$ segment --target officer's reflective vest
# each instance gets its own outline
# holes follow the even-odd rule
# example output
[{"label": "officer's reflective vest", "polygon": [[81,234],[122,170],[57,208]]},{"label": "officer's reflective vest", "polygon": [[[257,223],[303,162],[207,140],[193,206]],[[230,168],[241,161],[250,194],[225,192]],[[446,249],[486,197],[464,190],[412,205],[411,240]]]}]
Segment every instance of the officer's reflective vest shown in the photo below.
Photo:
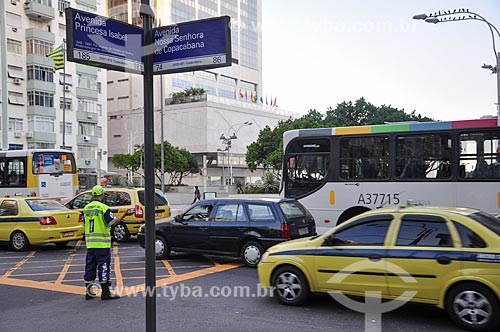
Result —
[{"label": "officer's reflective vest", "polygon": [[87,248],[111,248],[111,243],[110,226],[105,222],[104,214],[109,208],[108,206],[99,201],[93,201],[85,206],[83,212],[85,224],[85,239]]}]

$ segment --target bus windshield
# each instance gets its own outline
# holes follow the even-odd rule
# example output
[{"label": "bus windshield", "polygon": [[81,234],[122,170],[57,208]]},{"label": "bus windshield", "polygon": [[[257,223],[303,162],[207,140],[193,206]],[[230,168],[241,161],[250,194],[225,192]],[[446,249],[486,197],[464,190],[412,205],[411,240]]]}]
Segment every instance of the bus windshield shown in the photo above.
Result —
[{"label": "bus windshield", "polygon": [[60,152],[52,152],[38,152],[34,153],[33,158],[33,174],[42,174],[65,173],[73,173],[77,170],[75,168],[76,166],[73,155],[72,153]]}]

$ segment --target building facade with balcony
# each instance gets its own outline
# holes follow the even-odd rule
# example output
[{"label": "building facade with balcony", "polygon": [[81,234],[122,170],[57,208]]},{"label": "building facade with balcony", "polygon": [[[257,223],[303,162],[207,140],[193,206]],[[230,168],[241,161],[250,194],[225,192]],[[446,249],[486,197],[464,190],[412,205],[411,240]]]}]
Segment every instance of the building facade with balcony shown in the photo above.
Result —
[{"label": "building facade with balcony", "polygon": [[94,0],[2,0],[0,4],[0,57],[0,101],[1,113],[0,140],[2,149],[53,148],[64,148],[75,152],[78,162],[79,173],[96,175],[107,170],[107,163],[100,160],[107,152],[107,137],[106,133],[107,121],[107,84],[106,71],[92,67],[66,61],[64,70],[53,71],[53,60],[45,56],[65,42],[66,34],[65,8],[70,6],[88,12],[105,13],[105,3]]},{"label": "building facade with balcony", "polygon": [[[206,168],[205,181],[222,183],[228,172],[248,183],[254,178],[262,176],[262,172],[250,173],[246,167],[245,161],[246,146],[257,139],[259,131],[267,125],[274,126],[280,121],[295,115],[266,105],[262,90],[262,38],[261,34],[262,0],[179,0],[163,1],[155,0],[153,9],[157,26],[164,26],[183,22],[227,15],[231,20],[231,38],[232,66],[218,69],[154,76],[155,143],[161,143],[161,125],[163,120],[163,137],[173,145],[186,149],[199,157],[200,167]],[[108,72],[108,114],[109,170],[120,172],[111,164],[111,157],[117,153],[133,153],[133,146],[143,144],[143,98],[142,76],[115,72]],[[139,11],[140,0],[108,0],[108,16],[115,19],[142,26]],[[173,93],[182,91],[188,88],[203,88],[207,93],[198,100],[191,99],[174,101],[171,97]],[[232,141],[231,148],[219,139],[222,133],[227,133],[245,122],[253,124],[240,129],[237,139]],[[202,178],[198,176],[184,180],[190,184],[201,184]],[[203,155],[207,160],[207,164],[202,165]],[[162,101],[164,110],[161,118]]]}]

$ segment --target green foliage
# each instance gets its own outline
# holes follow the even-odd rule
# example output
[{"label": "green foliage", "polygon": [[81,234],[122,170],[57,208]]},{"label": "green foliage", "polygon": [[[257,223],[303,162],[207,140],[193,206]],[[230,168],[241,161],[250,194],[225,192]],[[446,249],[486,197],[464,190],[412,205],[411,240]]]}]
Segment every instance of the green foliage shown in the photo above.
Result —
[{"label": "green foliage", "polygon": [[420,121],[420,122],[433,121],[433,119],[415,114],[415,110],[409,114],[393,107],[384,105],[377,107],[370,103],[366,102],[364,98],[360,98],[353,103],[351,101],[338,104],[336,108],[329,107],[324,115],[315,110],[311,110],[305,115],[297,119],[289,119],[285,121],[280,121],[276,127],[272,129],[267,126],[260,131],[257,141],[253,142],[248,146],[245,160],[250,170],[255,171],[257,166],[261,165],[267,170],[271,170],[276,173],[281,171],[283,156],[283,133],[288,130],[310,128],[320,128],[353,126],[383,124],[387,122]]},{"label": "green foliage", "polygon": [[240,180],[242,179],[236,178],[234,180],[234,184],[236,188],[236,192],[239,194],[241,194],[245,193],[245,189],[243,181]]},{"label": "green foliage", "polygon": [[110,185],[115,186],[121,186],[122,184],[122,179],[120,175],[113,175],[110,180]]},{"label": "green foliage", "polygon": [[197,96],[205,94],[206,92],[207,91],[202,88],[196,88],[190,87],[192,88],[187,88],[184,90],[180,92],[176,92],[172,93],[172,98],[186,97],[193,96]]},{"label": "green foliage", "polygon": [[[164,141],[164,170],[167,175],[169,175],[169,184],[174,185],[180,185],[184,177],[191,173],[197,173],[199,169],[198,163],[195,157],[190,152],[185,149],[180,149],[171,145],[168,141]],[[144,161],[144,147],[142,146],[131,155],[125,154],[117,154],[113,156],[111,160],[115,167],[129,171],[142,176],[139,171],[141,164],[141,157]],[[155,144],[154,148],[155,154],[155,160],[154,165],[155,171],[155,175],[159,183],[161,180],[161,144]]]},{"label": "green foliage", "polygon": [[277,193],[279,192],[280,180],[276,174],[268,171],[264,173],[263,179],[263,183],[262,187],[263,187],[265,193]]}]

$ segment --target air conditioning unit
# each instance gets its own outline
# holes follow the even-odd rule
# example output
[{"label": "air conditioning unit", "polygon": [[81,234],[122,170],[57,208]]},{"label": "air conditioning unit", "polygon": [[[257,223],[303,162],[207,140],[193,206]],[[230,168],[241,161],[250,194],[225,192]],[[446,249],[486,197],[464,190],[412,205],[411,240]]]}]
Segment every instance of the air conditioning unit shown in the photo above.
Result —
[{"label": "air conditioning unit", "polygon": [[12,5],[16,5],[17,4],[17,0],[12,0],[10,1]]},{"label": "air conditioning unit", "polygon": [[88,119],[92,119],[93,118],[92,113],[87,113],[87,117]]},{"label": "air conditioning unit", "polygon": [[34,135],[32,131],[28,131],[27,133],[26,131],[26,138],[33,138]]},{"label": "air conditioning unit", "polygon": [[18,30],[18,28],[16,27],[12,27],[12,31],[15,32],[19,31]]},{"label": "air conditioning unit", "polygon": [[64,88],[65,91],[71,91],[71,86],[67,85],[65,85]]},{"label": "air conditioning unit", "polygon": [[20,85],[22,82],[23,81],[19,78],[14,78],[13,83],[17,85]]},{"label": "air conditioning unit", "polygon": [[90,141],[90,137],[88,136],[83,136],[83,140],[87,142]]},{"label": "air conditioning unit", "polygon": [[17,138],[21,138],[22,133],[18,131],[15,131],[14,133],[14,137]]}]

